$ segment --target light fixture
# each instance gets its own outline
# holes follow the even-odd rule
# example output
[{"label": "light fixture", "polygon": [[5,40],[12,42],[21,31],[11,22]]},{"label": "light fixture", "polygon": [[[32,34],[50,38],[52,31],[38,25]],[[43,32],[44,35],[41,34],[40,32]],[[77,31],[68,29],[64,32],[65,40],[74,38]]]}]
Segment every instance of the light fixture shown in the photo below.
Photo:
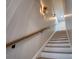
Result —
[{"label": "light fixture", "polygon": [[47,7],[45,5],[43,8],[43,13],[46,14],[47,12]]},{"label": "light fixture", "polygon": [[44,16],[47,14],[48,8],[43,2],[44,1],[40,0],[40,13]]}]

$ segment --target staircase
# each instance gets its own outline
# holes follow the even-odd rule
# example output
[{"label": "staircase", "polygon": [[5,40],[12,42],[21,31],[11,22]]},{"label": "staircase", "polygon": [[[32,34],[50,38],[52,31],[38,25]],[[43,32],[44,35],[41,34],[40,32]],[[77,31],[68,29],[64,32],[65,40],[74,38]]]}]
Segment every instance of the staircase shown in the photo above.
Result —
[{"label": "staircase", "polygon": [[52,38],[52,39],[49,40],[47,44],[46,44],[44,48],[40,54],[40,57],[36,58],[39,59],[72,59],[72,50],[71,46],[67,37],[66,31],[58,31],[60,32],[56,32]]}]

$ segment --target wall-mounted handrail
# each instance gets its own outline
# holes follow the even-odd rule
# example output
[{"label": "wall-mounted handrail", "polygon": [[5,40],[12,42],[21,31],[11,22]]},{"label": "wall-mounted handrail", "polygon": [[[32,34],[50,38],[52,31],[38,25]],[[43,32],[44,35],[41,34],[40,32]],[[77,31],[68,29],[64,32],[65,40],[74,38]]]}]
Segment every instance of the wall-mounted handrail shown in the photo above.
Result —
[{"label": "wall-mounted handrail", "polygon": [[49,28],[50,27],[46,27],[44,28],[39,30],[26,36],[24,36],[13,41],[6,44],[6,47],[8,47],[12,45],[21,41],[30,37],[43,31]]}]

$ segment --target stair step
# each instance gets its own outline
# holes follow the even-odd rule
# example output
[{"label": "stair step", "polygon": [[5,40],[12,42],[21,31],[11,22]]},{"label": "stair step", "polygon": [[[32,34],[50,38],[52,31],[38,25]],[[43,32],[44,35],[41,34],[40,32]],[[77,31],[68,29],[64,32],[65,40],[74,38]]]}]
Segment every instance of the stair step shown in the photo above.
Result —
[{"label": "stair step", "polygon": [[57,39],[67,39],[69,38],[65,38],[55,37],[57,38],[52,38],[56,40]]},{"label": "stair step", "polygon": [[39,57],[39,58],[36,59],[56,59],[54,58],[50,58]]},{"label": "stair step", "polygon": [[67,37],[67,35],[55,35],[57,36],[52,36],[55,37]]},{"label": "stair step", "polygon": [[50,42],[70,42],[67,40],[62,40],[60,41],[47,41]]},{"label": "stair step", "polygon": [[62,59],[72,59],[72,54],[71,53],[67,54],[69,53],[53,53],[41,52],[41,56],[40,54],[41,57],[49,58]]},{"label": "stair step", "polygon": [[67,37],[63,37],[59,36],[61,37],[56,37],[59,38],[69,38]]},{"label": "stair step", "polygon": [[56,37],[52,37],[55,38],[67,38],[67,36],[54,36]]},{"label": "stair step", "polygon": [[70,43],[68,42],[49,42],[47,43],[54,44],[61,44]]},{"label": "stair step", "polygon": [[45,45],[48,46],[70,46],[70,44],[69,43],[61,44],[52,44],[49,43]]},{"label": "stair step", "polygon": [[72,54],[72,52],[66,52],[54,51],[43,51],[41,52],[49,53],[53,53],[64,54]]},{"label": "stair step", "polygon": [[47,44],[45,46],[40,54],[40,59],[72,59],[72,48],[70,47],[70,43],[67,36],[66,31],[59,31],[55,33],[51,40],[49,40]]},{"label": "stair step", "polygon": [[53,52],[51,51],[63,52],[72,52],[72,49],[70,48],[50,48],[46,47],[42,50],[44,51],[48,51]]},{"label": "stair step", "polygon": [[67,34],[56,34],[56,32],[54,36],[67,36]]},{"label": "stair step", "polygon": [[69,39],[52,39],[49,41],[58,41],[67,40]]},{"label": "stair step", "polygon": [[55,48],[70,48],[70,46],[46,46],[44,47]]}]

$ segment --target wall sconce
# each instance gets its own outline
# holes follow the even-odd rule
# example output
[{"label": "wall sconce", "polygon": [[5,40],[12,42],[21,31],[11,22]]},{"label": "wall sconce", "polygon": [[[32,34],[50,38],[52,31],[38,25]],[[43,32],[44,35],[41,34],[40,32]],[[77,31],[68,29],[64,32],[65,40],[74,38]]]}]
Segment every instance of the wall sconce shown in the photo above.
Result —
[{"label": "wall sconce", "polygon": [[48,10],[47,6],[41,5],[40,8],[40,12],[43,16],[44,15],[47,13],[47,8]]},{"label": "wall sconce", "polygon": [[43,13],[46,14],[47,12],[47,7],[45,5],[43,8]]}]

